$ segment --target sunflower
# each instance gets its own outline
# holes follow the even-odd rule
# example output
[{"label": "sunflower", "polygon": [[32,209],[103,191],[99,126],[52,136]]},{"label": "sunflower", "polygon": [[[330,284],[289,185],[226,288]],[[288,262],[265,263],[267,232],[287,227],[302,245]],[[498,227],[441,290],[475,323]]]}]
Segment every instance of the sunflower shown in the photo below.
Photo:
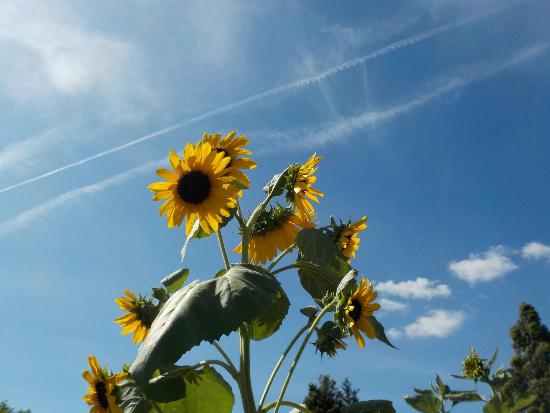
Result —
[{"label": "sunflower", "polygon": [[313,217],[315,216],[314,208],[310,201],[319,202],[318,197],[325,196],[322,192],[312,187],[317,178],[314,175],[317,169],[317,164],[323,159],[314,153],[305,164],[301,165],[297,164],[292,166],[287,183],[286,188],[287,192],[286,197],[288,202],[293,203],[300,212],[306,216]]},{"label": "sunflower", "polygon": [[201,228],[207,233],[216,232],[224,217],[230,217],[229,209],[236,207],[235,200],[238,189],[231,184],[232,178],[228,176],[226,168],[232,159],[223,152],[218,152],[211,147],[210,143],[199,142],[195,145],[187,144],[183,153],[183,160],[174,151],[170,151],[169,158],[173,172],[166,169],[157,169],[156,173],[167,181],[153,183],[147,187],[156,194],[152,197],[155,201],[167,199],[160,207],[160,215],[166,215],[168,228],[180,226],[184,217],[186,220],[186,231],[187,235],[198,218]]},{"label": "sunflower", "polygon": [[119,373],[114,375],[109,373],[106,368],[101,368],[95,356],[89,356],[88,361],[90,366],[91,372],[86,370],[83,373],[83,377],[89,384],[88,393],[82,397],[85,402],[91,406],[90,413],[122,413],[122,410],[116,402],[116,398],[113,392],[116,385],[127,377],[127,373]]},{"label": "sunflower", "polygon": [[241,156],[251,154],[251,152],[244,148],[249,142],[246,136],[242,135],[235,138],[237,131],[233,131],[229,133],[222,139],[222,135],[218,133],[212,134],[208,134],[204,133],[201,140],[210,144],[214,151],[225,153],[223,155],[231,159],[226,169],[228,174],[232,179],[241,183],[248,188],[250,183],[248,177],[240,170],[245,169],[252,169],[256,167],[256,163],[249,158]]},{"label": "sunflower", "polygon": [[343,254],[349,262],[353,256],[353,259],[355,256],[355,251],[359,249],[360,238],[356,235],[368,227],[366,223],[367,219],[366,215],[356,222],[351,223],[351,221],[347,224],[339,227],[336,232],[337,236],[337,244],[341,249]]},{"label": "sunflower", "polygon": [[[278,205],[277,207],[265,210],[261,213],[252,228],[249,243],[249,256],[255,264],[264,263],[274,258],[278,250],[283,251],[293,244],[299,231],[304,228],[313,228],[315,224],[304,218],[300,213]],[[242,242],[234,250],[235,253],[242,253]]]},{"label": "sunflower", "polygon": [[325,353],[332,358],[337,354],[337,349],[346,350],[347,346],[342,340],[343,334],[340,328],[332,321],[326,321],[317,331],[317,340],[313,343],[317,350],[321,351],[321,357]]},{"label": "sunflower", "polygon": [[475,349],[471,348],[467,357],[463,361],[463,372],[465,377],[472,379],[477,382],[478,381],[488,377],[489,373],[489,369],[479,355]]},{"label": "sunflower", "polygon": [[134,332],[132,340],[136,345],[143,341],[146,337],[157,312],[155,307],[151,302],[140,296],[139,298],[129,290],[124,290],[125,297],[116,298],[115,301],[117,303],[121,310],[129,312],[113,320],[123,327],[121,334],[125,335]]},{"label": "sunflower", "polygon": [[373,289],[372,285],[366,278],[361,278],[360,285],[349,298],[344,309],[344,321],[348,328],[354,336],[360,348],[364,348],[365,342],[360,330],[367,334],[368,338],[372,339],[376,337],[374,328],[368,319],[376,311],[380,309],[380,304],[372,302],[376,299],[377,294]]}]

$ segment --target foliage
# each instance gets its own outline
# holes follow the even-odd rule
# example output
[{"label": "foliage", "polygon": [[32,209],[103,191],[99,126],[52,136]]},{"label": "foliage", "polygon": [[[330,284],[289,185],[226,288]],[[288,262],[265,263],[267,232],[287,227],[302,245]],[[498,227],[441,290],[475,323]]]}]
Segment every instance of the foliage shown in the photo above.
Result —
[{"label": "foliage", "polygon": [[305,406],[313,413],[340,413],[344,410],[342,409],[360,401],[357,396],[359,389],[353,389],[350,381],[346,378],[338,389],[335,382],[329,375],[320,375],[318,384],[310,383],[308,389],[308,393],[304,401]]},{"label": "foliage", "polygon": [[[312,187],[318,180],[314,174],[321,159],[315,154],[304,164],[294,163],[272,178],[264,188],[266,198],[246,217],[239,203],[250,181],[243,171],[256,167],[246,148],[249,140],[233,131],[224,138],[219,134],[204,134],[202,141],[186,145],[181,157],[174,150],[169,153],[170,169],[157,169],[157,175],[164,180],[149,185],[154,200],[163,202],[159,213],[165,217],[168,229],[184,224],[186,236],[181,253],[182,261],[195,241],[217,234],[224,269],[186,284],[191,270],[182,269],[160,278],[160,285],[153,287],[150,297],[125,291],[126,297],[117,298],[121,310],[128,312],[117,319],[123,334],[140,329],[136,344],[144,339],[131,366],[124,367],[124,374],[115,374],[91,365],[97,380],[92,381],[85,399],[94,412],[107,413],[121,409],[126,413],[160,413],[181,412],[230,413],[236,401],[232,389],[238,389],[244,413],[262,413],[273,409],[275,413],[284,405],[308,412],[307,408],[283,398],[298,363],[313,334],[318,333],[317,348],[333,358],[337,350],[346,351],[344,340],[353,334],[357,340],[356,326],[360,324],[368,337],[392,346],[385,335],[383,325],[372,315],[380,308],[370,282],[363,277],[357,282],[358,272],[350,265],[359,244],[358,233],[365,229],[366,216],[356,223],[336,225],[334,218],[326,227],[319,227],[311,201],[318,203],[323,193]],[[258,403],[252,393],[250,349],[251,340],[265,340],[280,331],[292,302],[277,279],[280,272],[295,270],[304,289],[311,297],[312,305],[302,310],[308,321],[290,341],[273,370]],[[391,402],[383,400],[358,401],[357,393],[346,380],[337,391],[327,376],[319,389],[343,413],[395,413]],[[232,220],[237,222],[241,242],[233,251],[241,254],[239,264],[230,264],[222,234]],[[285,359],[297,342],[299,346],[276,399],[266,404],[273,381]],[[187,360],[189,351],[205,341],[209,343],[221,354],[221,359],[210,359],[191,365]],[[235,332],[240,336],[239,361],[235,364],[216,340]],[[277,265],[294,250],[297,254],[286,267]],[[233,388],[218,371],[222,368],[235,383]],[[331,313],[332,319],[318,325]],[[125,377],[120,382],[113,377]],[[361,337],[360,346],[366,345]]]},{"label": "foliage", "polygon": [[13,408],[8,405],[8,401],[6,400],[1,402],[0,403],[0,413],[31,413],[31,411],[29,410],[21,410],[15,411]]},{"label": "foliage", "polygon": [[526,413],[546,413],[550,411],[550,333],[547,327],[541,323],[540,317],[533,306],[523,303],[519,309],[519,320],[510,330],[510,335],[513,341],[513,346],[515,353],[511,360],[510,378],[503,388],[503,395],[516,401],[530,394],[536,395],[536,400],[526,409]]}]

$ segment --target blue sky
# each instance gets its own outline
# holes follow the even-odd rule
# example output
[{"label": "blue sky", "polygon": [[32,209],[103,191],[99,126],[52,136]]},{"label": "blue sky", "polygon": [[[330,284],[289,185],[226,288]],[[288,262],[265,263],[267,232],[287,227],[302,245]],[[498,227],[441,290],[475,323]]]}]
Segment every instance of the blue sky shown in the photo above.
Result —
[{"label": "blue sky", "polygon": [[[253,188],[245,194],[244,205],[250,211],[261,198],[260,186],[291,162],[304,162],[315,150],[324,157],[318,173],[318,186],[326,195],[317,209],[321,223],[333,215],[343,218],[370,217],[354,267],[377,284],[385,311],[380,317],[400,351],[370,341],[363,352],[350,342],[349,350],[334,359],[321,359],[309,349],[287,395],[301,401],[309,383],[322,373],[349,378],[365,398],[391,398],[400,413],[410,411],[401,400],[414,387],[426,387],[436,372],[448,380],[472,344],[486,357],[498,346],[505,364],[512,353],[508,333],[522,301],[533,303],[548,325],[550,306],[546,298],[550,282],[550,168],[547,163],[550,152],[550,38],[547,28],[550,6],[546,1],[435,0],[335,2],[151,1],[119,2],[7,1],[0,8],[0,115],[0,251],[3,318],[0,397],[36,413],[88,411],[81,399],[86,387],[81,377],[89,353],[116,369],[134,358],[136,348],[112,320],[120,314],[114,300],[124,288],[144,292],[180,266],[179,253],[184,238],[182,229],[168,231],[145,186],[155,180],[154,169],[165,162],[167,152],[199,138],[201,132],[238,130],[249,137],[258,168],[250,174]],[[293,272],[280,276],[293,304],[282,328],[273,338],[253,345],[254,383],[258,395],[282,347],[303,322],[297,309],[310,303]],[[223,266],[212,258],[215,239],[192,242],[183,266],[191,268],[191,278],[208,279]],[[197,361],[215,354],[204,344],[185,355],[185,361]],[[221,341],[235,353],[237,343],[233,335]],[[233,245],[235,226],[228,227],[226,238]],[[478,412],[480,406],[457,408],[457,412]]]}]

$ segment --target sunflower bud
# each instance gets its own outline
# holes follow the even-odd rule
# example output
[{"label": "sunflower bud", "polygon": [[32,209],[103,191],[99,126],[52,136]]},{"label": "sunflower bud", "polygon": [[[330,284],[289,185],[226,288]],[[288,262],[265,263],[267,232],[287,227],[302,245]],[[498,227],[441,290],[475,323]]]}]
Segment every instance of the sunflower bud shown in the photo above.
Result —
[{"label": "sunflower bud", "polygon": [[346,350],[346,344],[342,340],[343,336],[342,332],[338,326],[332,321],[326,321],[317,331],[317,339],[314,345],[317,350],[321,352],[321,356],[326,353],[330,358],[336,355],[336,349]]},{"label": "sunflower bud", "polygon": [[475,349],[471,348],[469,353],[467,357],[463,360],[463,372],[466,377],[472,379],[476,382],[488,378],[489,370]]}]

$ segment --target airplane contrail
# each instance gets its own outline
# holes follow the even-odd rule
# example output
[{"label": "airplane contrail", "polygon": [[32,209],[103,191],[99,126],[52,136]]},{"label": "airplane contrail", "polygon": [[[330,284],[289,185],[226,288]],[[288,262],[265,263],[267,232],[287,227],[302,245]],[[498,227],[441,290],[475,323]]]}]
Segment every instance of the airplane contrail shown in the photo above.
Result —
[{"label": "airplane contrail", "polygon": [[265,91],[203,113],[159,130],[103,151],[20,182],[0,189],[0,194],[32,183],[94,160],[120,151],[130,147],[167,134],[183,127],[248,104],[288,91],[317,83],[324,79],[346,70],[405,47],[413,45],[449,31],[501,12],[527,0],[516,0],[472,15],[457,19],[432,29],[406,37],[365,55],[349,60],[325,70],[314,76],[302,78],[292,82],[269,89]]}]

